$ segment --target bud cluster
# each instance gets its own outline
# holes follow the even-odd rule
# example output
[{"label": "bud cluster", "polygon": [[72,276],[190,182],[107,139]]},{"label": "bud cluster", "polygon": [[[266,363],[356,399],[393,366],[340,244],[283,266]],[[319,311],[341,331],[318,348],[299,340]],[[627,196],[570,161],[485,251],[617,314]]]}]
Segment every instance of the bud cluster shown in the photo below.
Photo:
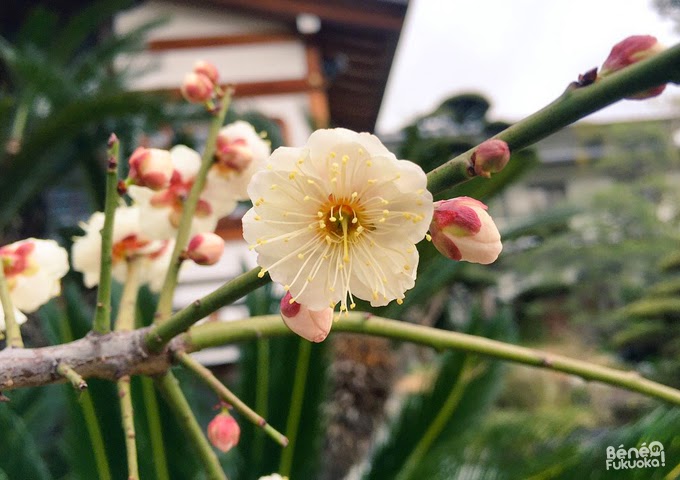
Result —
[{"label": "bud cluster", "polygon": [[210,105],[213,97],[219,89],[218,83],[219,75],[216,66],[209,62],[200,60],[195,64],[192,72],[188,73],[185,77],[181,87],[181,92],[184,98],[191,103],[206,104]]}]

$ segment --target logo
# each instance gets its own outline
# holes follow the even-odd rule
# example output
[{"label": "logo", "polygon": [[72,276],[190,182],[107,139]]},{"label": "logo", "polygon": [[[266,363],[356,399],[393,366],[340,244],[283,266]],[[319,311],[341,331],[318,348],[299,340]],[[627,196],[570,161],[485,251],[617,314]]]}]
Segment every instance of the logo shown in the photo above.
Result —
[{"label": "logo", "polygon": [[606,449],[606,469],[621,470],[640,468],[652,468],[665,466],[665,455],[664,448],[661,442],[657,441],[653,441],[647,446],[646,442],[642,444],[639,448],[632,448],[626,449],[622,443],[618,448],[609,445]]}]

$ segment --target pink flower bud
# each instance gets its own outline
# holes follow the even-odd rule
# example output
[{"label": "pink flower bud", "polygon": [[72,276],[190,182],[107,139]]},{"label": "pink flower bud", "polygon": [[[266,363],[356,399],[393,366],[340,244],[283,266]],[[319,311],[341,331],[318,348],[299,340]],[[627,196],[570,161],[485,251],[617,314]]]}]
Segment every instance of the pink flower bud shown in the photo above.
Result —
[{"label": "pink flower bud", "polygon": [[209,424],[207,430],[208,437],[213,446],[225,453],[238,444],[240,436],[240,427],[234,418],[225,410],[217,415]]},{"label": "pink flower bud", "polygon": [[144,186],[154,190],[159,190],[165,188],[169,185],[173,172],[173,165],[171,156],[169,151],[158,149],[138,147],[133,153],[129,160],[129,178],[137,185]]},{"label": "pink flower bud", "polygon": [[284,322],[289,329],[303,338],[312,342],[318,343],[323,341],[327,336],[330,331],[333,321],[333,309],[329,307],[320,311],[314,311],[309,309],[305,306],[293,301],[290,292],[287,292],[281,301],[281,315]]},{"label": "pink flower bud", "polygon": [[[599,71],[599,78],[603,78],[630,65],[653,56],[665,49],[657,40],[654,36],[646,35],[634,35],[627,38],[615,45]],[[662,93],[665,88],[664,84],[625,98],[634,99],[644,99],[653,97]]]},{"label": "pink flower bud", "polygon": [[194,73],[205,75],[215,86],[218,83],[219,75],[218,71],[215,65],[210,62],[200,60],[195,63],[193,70]]},{"label": "pink flower bud", "polygon": [[506,142],[498,139],[490,139],[483,142],[476,148],[471,157],[472,166],[476,175],[482,176],[488,178],[494,173],[500,172],[506,166],[510,159],[510,151]]},{"label": "pink flower bud", "polygon": [[181,89],[182,94],[186,100],[192,103],[204,103],[208,101],[212,98],[214,90],[214,83],[205,75],[193,72],[191,72],[185,76]]},{"label": "pink flower bud", "polygon": [[499,232],[493,220],[486,211],[488,207],[478,200],[467,197],[458,197],[453,199],[435,202],[433,218],[430,227],[432,241],[438,251],[448,258],[483,264],[489,264],[495,261],[502,250],[502,246]]},{"label": "pink flower bud", "polygon": [[250,146],[245,139],[240,138],[234,139],[227,135],[228,131],[222,130],[217,136],[215,156],[220,166],[239,172],[246,170],[253,160],[253,152]]},{"label": "pink flower bud", "polygon": [[224,240],[219,235],[212,233],[202,233],[193,236],[188,245],[187,250],[187,257],[200,265],[212,265],[218,262],[225,248]]}]

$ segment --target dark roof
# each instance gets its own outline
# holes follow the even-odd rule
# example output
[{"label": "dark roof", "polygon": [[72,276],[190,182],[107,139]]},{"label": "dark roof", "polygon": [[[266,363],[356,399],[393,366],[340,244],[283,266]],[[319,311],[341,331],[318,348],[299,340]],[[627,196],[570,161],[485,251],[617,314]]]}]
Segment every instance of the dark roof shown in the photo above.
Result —
[{"label": "dark roof", "polygon": [[294,27],[296,18],[299,14],[306,13],[318,16],[321,21],[321,30],[308,40],[318,44],[321,49],[327,78],[331,124],[359,131],[373,131],[377,118],[408,4],[405,0],[209,0],[178,2],[228,8],[235,11],[289,23]]}]

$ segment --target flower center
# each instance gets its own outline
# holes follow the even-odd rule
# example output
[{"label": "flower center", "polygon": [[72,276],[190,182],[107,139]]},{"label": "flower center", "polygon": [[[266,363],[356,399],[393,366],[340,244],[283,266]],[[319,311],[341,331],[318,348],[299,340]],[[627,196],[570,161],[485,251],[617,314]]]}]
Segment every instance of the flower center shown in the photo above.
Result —
[{"label": "flower center", "polygon": [[139,249],[143,248],[149,244],[149,241],[138,238],[136,235],[132,234],[115,243],[112,247],[112,258],[114,263],[131,257],[135,255]]},{"label": "flower center", "polygon": [[[328,201],[322,206],[316,215],[320,218],[319,225],[319,231],[326,239],[330,243],[342,243],[343,251],[343,262],[349,262],[349,245],[354,242],[356,238],[367,229],[365,218],[364,210],[357,200],[357,195],[355,192],[350,198],[338,199],[332,194],[328,197]],[[373,230],[372,226],[367,228]]]},{"label": "flower center", "polygon": [[32,263],[29,257],[35,248],[35,244],[28,242],[23,243],[13,250],[10,248],[5,247],[0,249],[0,259],[2,260],[1,264],[5,275],[8,279],[20,274],[30,275],[37,271],[37,266]]}]

